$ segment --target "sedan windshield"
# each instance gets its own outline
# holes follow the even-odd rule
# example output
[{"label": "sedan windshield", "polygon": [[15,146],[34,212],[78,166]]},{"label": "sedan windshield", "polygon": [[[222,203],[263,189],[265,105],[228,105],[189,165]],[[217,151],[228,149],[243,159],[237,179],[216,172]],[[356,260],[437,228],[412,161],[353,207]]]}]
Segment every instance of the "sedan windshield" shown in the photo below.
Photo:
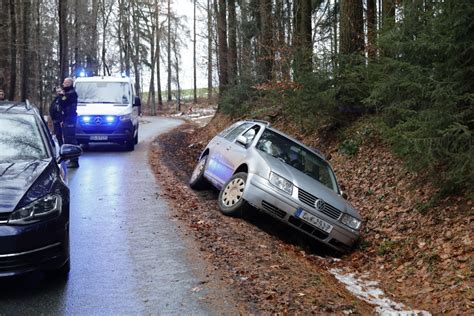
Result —
[{"label": "sedan windshield", "polygon": [[291,140],[283,136],[268,129],[266,129],[263,133],[258,142],[256,148],[276,158],[313,178],[332,190],[338,192],[335,176],[331,168],[328,163],[317,155]]},{"label": "sedan windshield", "polygon": [[105,82],[100,81],[96,82],[77,82],[75,87],[78,95],[78,103],[101,103],[124,104],[124,105],[128,104],[131,97],[130,92],[129,84],[125,82]]},{"label": "sedan windshield", "polygon": [[0,114],[0,163],[5,162],[11,162],[21,160],[37,160],[47,158],[47,152],[37,123],[34,116],[29,114]]}]

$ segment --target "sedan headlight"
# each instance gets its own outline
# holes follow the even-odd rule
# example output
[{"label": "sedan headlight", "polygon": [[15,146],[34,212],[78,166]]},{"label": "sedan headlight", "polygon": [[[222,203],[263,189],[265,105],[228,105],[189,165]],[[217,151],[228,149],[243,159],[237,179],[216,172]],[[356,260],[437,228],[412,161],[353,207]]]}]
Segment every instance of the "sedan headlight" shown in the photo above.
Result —
[{"label": "sedan headlight", "polygon": [[13,212],[10,216],[8,223],[13,224],[23,225],[28,224],[39,221],[50,216],[59,215],[61,211],[62,203],[62,198],[58,195],[47,195],[33,202],[28,205]]},{"label": "sedan headlight", "polygon": [[130,112],[129,114],[121,115],[120,118],[121,121],[131,120],[132,119],[132,115]]},{"label": "sedan headlight", "polygon": [[356,230],[360,228],[361,224],[361,221],[358,219],[348,214],[344,213],[341,218],[341,222],[351,228]]},{"label": "sedan headlight", "polygon": [[270,183],[279,189],[291,195],[293,190],[293,184],[288,180],[284,178],[273,172],[270,173],[269,181]]}]

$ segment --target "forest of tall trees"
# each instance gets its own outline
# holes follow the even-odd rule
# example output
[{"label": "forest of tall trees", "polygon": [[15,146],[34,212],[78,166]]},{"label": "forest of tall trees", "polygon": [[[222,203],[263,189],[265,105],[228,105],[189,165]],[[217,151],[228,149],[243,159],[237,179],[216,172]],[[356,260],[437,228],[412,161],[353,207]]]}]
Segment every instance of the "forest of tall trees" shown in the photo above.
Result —
[{"label": "forest of tall trees", "polygon": [[[136,91],[148,91],[145,104],[152,114],[157,113],[165,100],[179,99],[180,73],[182,65],[182,47],[193,41],[193,56],[194,102],[197,87],[207,87],[209,98],[217,85],[219,93],[219,111],[232,116],[284,115],[310,133],[323,126],[339,127],[361,116],[375,114],[382,118],[384,129],[396,151],[407,159],[414,168],[429,170],[438,176],[447,191],[473,185],[472,140],[474,124],[473,98],[474,84],[474,31],[473,27],[474,5],[471,0],[156,0],[0,0],[0,88],[6,91],[9,99],[31,99],[43,106],[51,97],[51,88],[67,76],[77,76],[81,73],[107,75],[113,72],[123,72],[135,78]],[[179,6],[193,7],[193,22],[189,23],[176,13]],[[207,82],[196,82],[196,67],[207,74]]]}]

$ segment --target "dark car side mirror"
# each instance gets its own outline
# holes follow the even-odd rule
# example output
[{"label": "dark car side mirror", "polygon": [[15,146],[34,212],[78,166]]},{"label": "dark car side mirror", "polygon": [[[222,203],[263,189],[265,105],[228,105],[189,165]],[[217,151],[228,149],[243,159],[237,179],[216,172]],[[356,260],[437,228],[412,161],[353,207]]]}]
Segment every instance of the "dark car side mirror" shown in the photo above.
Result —
[{"label": "dark car side mirror", "polygon": [[81,148],[81,147],[75,145],[67,144],[63,144],[60,149],[60,155],[59,153],[58,163],[60,163],[64,161],[79,157],[82,153],[83,152]]},{"label": "dark car side mirror", "polygon": [[346,192],[342,191],[341,190],[341,195],[343,198],[347,200],[348,198],[348,194]]}]

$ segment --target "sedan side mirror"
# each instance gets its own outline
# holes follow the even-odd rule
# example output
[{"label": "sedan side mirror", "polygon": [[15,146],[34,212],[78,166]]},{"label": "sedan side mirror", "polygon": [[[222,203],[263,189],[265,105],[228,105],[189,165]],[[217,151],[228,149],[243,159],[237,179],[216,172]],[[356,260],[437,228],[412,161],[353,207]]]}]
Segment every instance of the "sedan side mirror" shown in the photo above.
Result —
[{"label": "sedan side mirror", "polygon": [[68,144],[63,144],[60,149],[59,160],[58,158],[58,163],[60,163],[64,161],[79,157],[82,153],[83,152],[80,146]]},{"label": "sedan side mirror", "polygon": [[249,141],[245,136],[241,135],[237,137],[236,142],[244,146],[244,147],[248,147],[247,146],[249,142]]},{"label": "sedan side mirror", "polygon": [[343,198],[347,200],[348,198],[348,194],[346,192],[342,191],[341,190],[341,195]]}]

